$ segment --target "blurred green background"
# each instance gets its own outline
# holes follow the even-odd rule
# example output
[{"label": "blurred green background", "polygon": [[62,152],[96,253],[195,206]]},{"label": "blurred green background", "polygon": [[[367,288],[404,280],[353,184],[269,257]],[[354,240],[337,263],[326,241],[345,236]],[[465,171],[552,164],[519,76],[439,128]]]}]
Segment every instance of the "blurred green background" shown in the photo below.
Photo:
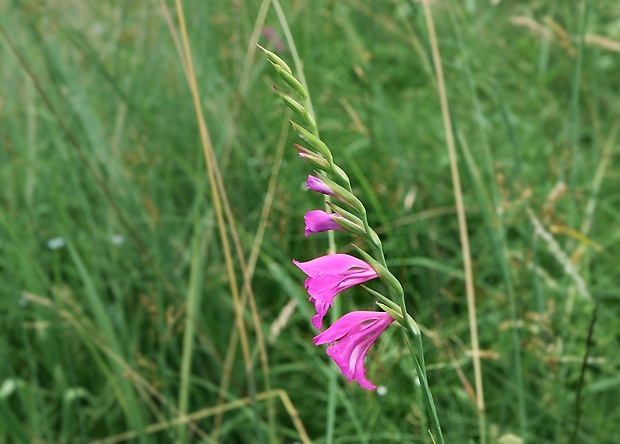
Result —
[{"label": "blurred green background", "polygon": [[[287,122],[291,115],[270,86],[285,86],[253,44],[256,40],[294,66],[290,44],[269,1],[184,1],[183,5],[201,105],[223,185],[215,193],[230,209],[224,222],[218,220],[195,111],[183,64],[178,13],[172,0],[148,1],[6,0],[0,4],[0,292],[0,443],[33,442],[301,442],[300,423],[313,442],[362,443],[431,442],[411,359],[398,327],[387,330],[368,353],[368,378],[382,389],[371,393],[345,381],[321,348],[313,346],[312,306],[307,300],[302,275],[290,260],[308,260],[327,252],[327,235],[303,236],[303,213],[322,206],[322,197],[304,192],[303,181],[313,169],[298,158]],[[432,5],[456,139],[472,252],[484,384],[486,443],[615,443],[620,419],[619,341],[620,171],[617,158],[620,102],[620,4],[615,1],[434,1]],[[447,443],[481,442],[475,401],[463,263],[445,137],[424,14],[419,1],[292,0],[281,3],[300,56],[322,136],[369,211],[371,224],[383,239],[389,265],[405,287],[412,316],[427,329],[425,348],[430,382]],[[373,309],[372,297],[359,288],[339,297],[338,310]],[[243,330],[235,321],[235,289],[243,300]],[[350,235],[335,233],[339,252],[351,252]],[[188,427],[172,422],[184,412],[197,414]],[[232,263],[228,267],[221,232],[231,243]],[[335,401],[335,416],[328,414],[329,397]]]}]

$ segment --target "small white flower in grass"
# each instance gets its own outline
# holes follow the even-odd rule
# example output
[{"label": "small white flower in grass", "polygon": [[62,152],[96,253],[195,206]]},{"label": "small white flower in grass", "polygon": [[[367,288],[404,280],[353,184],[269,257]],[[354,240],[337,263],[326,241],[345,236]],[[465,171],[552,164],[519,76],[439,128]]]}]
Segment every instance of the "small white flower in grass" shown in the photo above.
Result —
[{"label": "small white flower in grass", "polygon": [[47,247],[51,250],[54,250],[59,249],[64,247],[66,243],[64,238],[62,237],[57,237],[55,238],[49,239],[47,243]]},{"label": "small white flower in grass", "polygon": [[119,234],[114,234],[116,235],[112,235],[110,239],[111,243],[115,245],[119,245],[123,244],[125,240],[124,236]]},{"label": "small white flower in grass", "polygon": [[416,376],[415,379],[414,383],[419,386],[421,385],[421,383],[419,377]]},{"label": "small white flower in grass", "polygon": [[377,391],[376,389],[377,395],[381,396],[385,396],[386,395],[388,391],[387,387],[380,385],[382,386],[378,386]]}]

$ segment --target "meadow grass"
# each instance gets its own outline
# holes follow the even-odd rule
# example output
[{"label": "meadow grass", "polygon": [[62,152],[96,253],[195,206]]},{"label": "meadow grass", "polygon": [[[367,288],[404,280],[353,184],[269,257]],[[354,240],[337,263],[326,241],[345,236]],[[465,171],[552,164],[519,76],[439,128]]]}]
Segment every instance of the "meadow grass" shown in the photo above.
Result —
[{"label": "meadow grass", "polygon": [[[620,230],[620,172],[617,161],[620,120],[620,8],[616,2],[467,1],[431,3],[436,38],[428,31],[428,15],[419,2],[298,1],[280,2],[290,38],[270,1],[49,2],[11,0],[0,4],[0,330],[0,442],[238,442],[431,443],[421,392],[415,388],[413,362],[398,328],[389,328],[369,353],[368,377],[383,389],[372,393],[347,383],[320,347],[313,346],[312,307],[293,259],[308,260],[328,251],[328,235],[303,236],[303,213],[323,205],[320,197],[304,192],[303,182],[312,169],[297,157],[288,123],[291,114],[270,87],[280,81],[253,42],[276,52],[305,77],[321,133],[367,207],[370,223],[382,238],[389,267],[403,283],[412,315],[423,328],[428,376],[447,443],[614,443],[620,414],[618,267]],[[341,310],[374,309],[362,289],[351,289],[339,302]],[[458,166],[465,228],[459,218],[450,166]],[[334,233],[337,251],[353,253],[350,236]],[[463,239],[470,245],[471,269],[464,269]],[[443,78],[437,75],[434,45],[440,50]],[[475,326],[480,349],[469,339]],[[473,368],[478,357],[481,371],[478,382]],[[294,64],[291,38],[300,59]],[[453,159],[445,144],[453,139]]]}]

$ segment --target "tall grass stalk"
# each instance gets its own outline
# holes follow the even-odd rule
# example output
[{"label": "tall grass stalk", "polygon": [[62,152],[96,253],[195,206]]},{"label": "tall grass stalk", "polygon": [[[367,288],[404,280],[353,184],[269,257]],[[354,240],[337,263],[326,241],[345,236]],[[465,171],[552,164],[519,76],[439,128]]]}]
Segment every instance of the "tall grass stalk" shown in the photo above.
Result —
[{"label": "tall grass stalk", "polygon": [[486,444],[485,408],[479,344],[473,272],[466,218],[458,166],[458,162],[451,119],[440,53],[431,8],[428,1],[423,1],[423,7],[431,48],[444,127],[444,131],[449,158],[459,229],[464,271],[466,279],[466,290],[473,363],[474,367],[474,377],[476,393],[476,402],[478,411],[480,439],[481,444]]},{"label": "tall grass stalk", "polygon": [[[175,2],[185,60],[187,65],[187,75],[195,110],[209,181],[211,185],[212,201],[215,210],[226,266],[235,312],[236,326],[240,334],[242,352],[251,399],[255,399],[256,391],[248,339],[240,303],[239,295],[231,252],[229,244],[226,225],[223,214],[220,194],[215,175],[213,163],[215,158],[207,126],[203,114],[193,64],[192,56],[184,18],[182,0],[176,0]],[[188,340],[183,350],[184,359],[190,363],[182,368],[179,397],[179,411],[182,416],[187,414],[191,358],[192,350],[191,345],[193,341]],[[252,402],[257,439],[261,442],[262,433],[256,403]],[[179,442],[184,443],[186,439],[186,427],[180,426]],[[191,307],[188,304],[186,316],[192,318],[196,316],[189,311]]]},{"label": "tall grass stalk", "polygon": [[[256,305],[251,283],[252,274],[248,269],[239,237],[235,225],[235,220],[231,209],[218,165],[214,156],[211,166],[215,181],[211,187],[216,189],[227,221],[226,225],[230,232],[243,277],[242,293],[239,297],[239,292],[231,275],[231,291],[236,312],[237,319],[241,320],[248,300],[257,341],[261,365],[263,372],[263,379],[265,390],[271,390],[267,352],[261,328],[261,322]],[[234,333],[230,336],[228,351],[219,394],[219,402],[223,401],[228,385],[229,377],[236,350],[238,337],[241,339],[249,386],[251,394],[256,392],[252,366],[248,357],[249,350],[246,344],[245,334],[243,330],[239,330],[240,335]],[[238,90],[242,95],[247,87],[248,77],[250,66],[248,62],[255,49],[254,44],[248,49]],[[269,430],[271,442],[275,439],[275,411],[273,403],[270,398],[268,402]],[[254,27],[253,36],[258,34],[266,15],[268,2],[263,2]],[[189,81],[193,75],[189,70],[188,60],[191,64],[191,58],[186,53],[180,56],[181,60],[185,62],[186,74]],[[214,436],[217,436],[223,415],[217,414],[214,423]],[[258,414],[255,410],[257,438],[261,439],[261,430],[258,419]],[[185,27],[181,26],[182,41],[186,44]],[[233,117],[231,125],[240,108],[238,105],[233,112]],[[227,135],[232,134],[232,128],[228,128]],[[176,35],[172,27],[171,34]],[[206,128],[203,117],[202,124]],[[212,147],[208,150],[213,154]],[[228,136],[227,141],[233,140]],[[208,154],[204,153],[207,160]]]},{"label": "tall grass stalk", "polygon": [[[267,351],[261,325],[261,321],[256,304],[251,282],[253,277],[257,251],[254,246],[247,265],[236,226],[236,223],[218,165],[214,157],[213,170],[227,223],[236,253],[243,278],[242,290],[239,307],[237,308],[240,313],[244,312],[247,304],[249,303],[253,326],[255,331],[263,378],[264,389],[267,391],[271,390],[270,372]],[[250,78],[252,60],[257,47],[252,42],[256,40],[263,26],[269,7],[269,0],[263,0],[258,13],[253,27],[251,39],[246,52],[236,93],[244,99]],[[223,374],[219,389],[218,404],[223,402],[226,396],[238,343],[239,336],[234,330],[229,339]],[[235,102],[226,125],[224,147],[222,156],[225,170],[235,130],[234,125],[239,113],[242,109],[243,99]],[[270,441],[274,441],[276,432],[275,415],[275,409],[272,399],[268,399],[268,409]],[[223,418],[222,413],[215,415],[213,435],[217,437]],[[171,34],[176,43],[175,30],[171,27]],[[260,240],[256,244],[256,238],[253,245],[260,245]],[[184,61],[184,56],[180,53],[180,58]],[[162,7],[167,10],[164,4]]]},{"label": "tall grass stalk", "polygon": [[[493,164],[493,159],[488,138],[481,104],[478,95],[479,87],[471,71],[471,58],[460,27],[455,18],[455,27],[458,38],[460,51],[465,54],[466,66],[465,72],[474,107],[474,112],[481,137],[481,143],[484,160],[483,164],[486,182],[481,174],[471,153],[464,135],[459,132],[457,142],[462,153],[465,165],[481,212],[493,246],[493,250],[503,281],[509,304],[509,314],[512,325],[511,331],[512,347],[512,358],[510,363],[517,395],[518,414],[520,425],[520,438],[527,440],[527,420],[526,411],[521,340],[518,328],[517,306],[512,274],[510,267],[508,247],[505,237],[505,229],[503,205],[498,189]],[[496,85],[493,85],[502,113],[502,119],[506,127],[507,136],[511,143],[514,151],[516,169],[515,174],[518,181],[522,180],[521,158],[520,149],[516,138],[501,94]],[[485,181],[489,186],[485,189]],[[484,192],[488,187],[489,193]]]}]

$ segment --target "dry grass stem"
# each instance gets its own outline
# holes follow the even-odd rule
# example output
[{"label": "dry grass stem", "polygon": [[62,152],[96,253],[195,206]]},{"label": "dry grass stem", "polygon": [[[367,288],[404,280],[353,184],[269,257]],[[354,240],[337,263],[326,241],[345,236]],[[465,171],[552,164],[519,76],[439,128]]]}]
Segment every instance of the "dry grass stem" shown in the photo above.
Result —
[{"label": "dry grass stem", "polygon": [[477,322],[473,272],[467,227],[466,213],[461,186],[456,149],[446,90],[440,53],[431,8],[428,1],[423,1],[423,7],[430,40],[432,56],[434,64],[445,135],[449,158],[458,222],[464,269],[467,301],[474,373],[474,378],[476,393],[476,404],[480,420],[480,443],[486,443],[485,410]]}]

